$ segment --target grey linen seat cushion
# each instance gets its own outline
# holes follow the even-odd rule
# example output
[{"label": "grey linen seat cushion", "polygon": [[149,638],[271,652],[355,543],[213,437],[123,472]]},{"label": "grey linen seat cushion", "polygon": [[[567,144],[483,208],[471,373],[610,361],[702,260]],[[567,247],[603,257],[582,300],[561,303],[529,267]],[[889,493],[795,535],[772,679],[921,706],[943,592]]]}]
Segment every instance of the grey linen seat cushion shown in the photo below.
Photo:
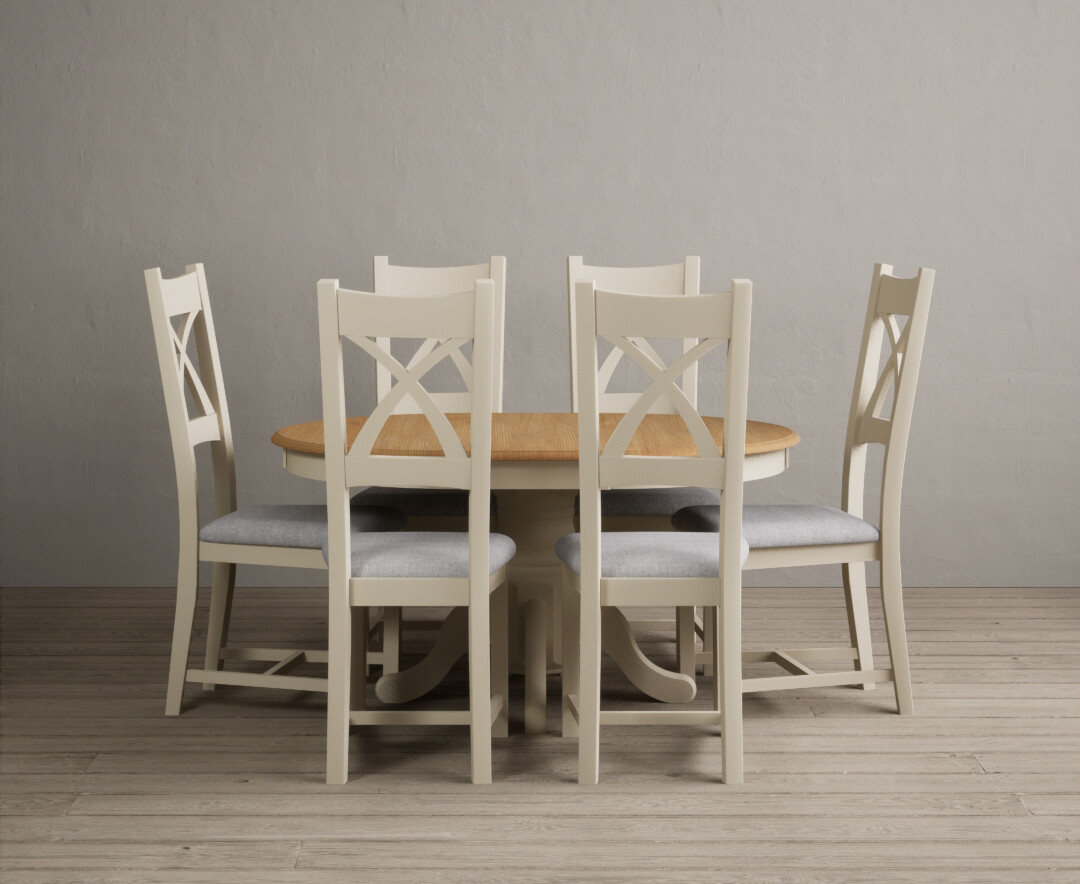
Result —
[{"label": "grey linen seat cushion", "polygon": [[[201,541],[213,543],[319,549],[324,545],[327,535],[326,505],[262,505],[243,508],[214,520],[200,528],[199,537]],[[389,507],[352,507],[351,512],[352,531],[395,532],[404,527],[406,520],[402,513]]]},{"label": "grey linen seat cushion", "polygon": [[[388,506],[399,510],[407,516],[455,516],[468,517],[469,491],[455,489],[403,488],[372,486],[352,496],[352,505],[375,506]],[[496,516],[496,495],[491,493],[491,518]]]},{"label": "grey linen seat cushion", "polygon": [[[696,487],[665,487],[661,488],[618,488],[601,491],[601,515],[641,517],[651,516],[670,517],[683,508],[697,505],[720,504],[720,492],[711,489]],[[575,496],[575,516],[580,516],[580,496]]]},{"label": "grey linen seat cushion", "polygon": [[[875,526],[855,516],[835,508],[819,505],[748,505],[743,508],[743,534],[751,549],[786,547],[795,547],[874,542],[880,540],[880,532]],[[681,531],[692,532],[719,532],[719,506],[693,506],[678,511],[672,519],[673,526]]]},{"label": "grey linen seat cushion", "polygon": [[[469,536],[467,532],[428,532],[354,533],[351,538],[352,576],[366,578],[468,578]],[[495,573],[512,559],[516,551],[516,545],[512,539],[504,535],[492,533],[489,537],[489,574]],[[323,556],[328,559],[328,548],[323,544]]]},{"label": "grey linen seat cushion", "polygon": [[[702,533],[655,532],[603,532],[601,536],[601,576],[616,578],[714,578],[719,576],[719,543],[717,535]],[[556,543],[556,554],[574,573],[581,575],[581,534],[575,533],[562,536]],[[741,561],[745,562],[750,548],[743,539]]]}]

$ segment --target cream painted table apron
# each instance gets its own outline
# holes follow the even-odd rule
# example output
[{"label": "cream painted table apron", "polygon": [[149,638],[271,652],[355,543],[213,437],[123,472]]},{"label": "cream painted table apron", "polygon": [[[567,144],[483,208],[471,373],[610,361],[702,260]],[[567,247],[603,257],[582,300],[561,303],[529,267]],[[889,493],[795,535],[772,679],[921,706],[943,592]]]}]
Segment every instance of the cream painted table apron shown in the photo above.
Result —
[{"label": "cream painted table apron", "polygon": [[[492,463],[491,486],[498,496],[498,531],[516,540],[517,553],[510,565],[511,597],[510,657],[526,675],[525,732],[543,732],[546,718],[546,674],[558,666],[561,592],[561,566],[553,551],[558,538],[574,531],[574,500],[579,488],[576,413],[495,413],[492,422]],[[691,676],[658,668],[640,651],[627,618],[616,608],[604,608],[602,624],[603,648],[638,688],[664,702],[686,702],[694,698],[697,684]],[[467,649],[467,621],[464,608],[455,610],[448,616],[430,653],[410,669],[380,677],[375,694],[385,702],[407,702],[432,690]],[[798,433],[778,425],[748,420],[745,471],[746,481],[776,476],[787,467],[789,449],[799,442]],[[325,481],[322,422],[316,421],[284,427],[271,440],[284,450],[284,467],[294,475]],[[626,453],[659,456],[695,456],[697,452],[680,416],[650,413],[642,422]],[[389,418],[373,449],[373,454],[439,456],[443,451],[423,415],[396,415]],[[448,418],[468,449],[469,415],[449,414]],[[622,415],[601,414],[601,443],[609,437]],[[723,419],[705,417],[705,421],[718,445],[722,448]],[[350,445],[366,418],[348,420],[348,434]]]}]

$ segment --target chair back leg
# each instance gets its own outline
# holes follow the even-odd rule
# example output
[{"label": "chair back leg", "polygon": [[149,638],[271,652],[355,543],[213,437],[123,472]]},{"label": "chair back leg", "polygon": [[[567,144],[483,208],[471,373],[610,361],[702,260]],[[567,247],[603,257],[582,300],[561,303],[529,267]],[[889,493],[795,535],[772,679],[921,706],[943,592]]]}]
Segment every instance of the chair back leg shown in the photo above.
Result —
[{"label": "chair back leg", "polygon": [[[236,565],[231,563],[215,562],[213,566],[213,575],[204,667],[207,671],[219,671],[222,667],[221,650],[227,643],[228,632],[235,584]],[[203,684],[203,690],[214,690],[216,686],[213,682],[207,682]]]},{"label": "chair back leg", "polygon": [[898,712],[903,715],[914,714],[912,687],[907,644],[899,552],[898,546],[883,542],[881,566],[881,590],[885,624],[891,662]]},{"label": "chair back leg", "polygon": [[352,651],[349,702],[349,711],[362,711],[366,709],[366,695],[368,663],[368,647],[370,635],[369,608],[365,606],[351,607],[351,645]]},{"label": "chair back leg", "polygon": [[403,623],[401,607],[388,606],[383,609],[382,626],[382,675],[399,672],[401,667],[401,636]]},{"label": "chair back leg", "polygon": [[[856,650],[855,668],[860,671],[874,670],[871,633],[867,601],[865,570],[865,562],[841,564],[851,644]],[[860,685],[865,690],[875,689],[876,684],[871,681]]]},{"label": "chair back leg", "polygon": [[696,609],[692,606],[681,606],[676,609],[676,644],[677,664],[679,672],[692,678],[696,675],[697,664],[696,647],[696,628],[695,621]]},{"label": "chair back leg", "polygon": [[178,566],[176,605],[166,702],[166,716],[175,716],[179,714],[183,696],[198,587],[198,539],[182,537]]}]

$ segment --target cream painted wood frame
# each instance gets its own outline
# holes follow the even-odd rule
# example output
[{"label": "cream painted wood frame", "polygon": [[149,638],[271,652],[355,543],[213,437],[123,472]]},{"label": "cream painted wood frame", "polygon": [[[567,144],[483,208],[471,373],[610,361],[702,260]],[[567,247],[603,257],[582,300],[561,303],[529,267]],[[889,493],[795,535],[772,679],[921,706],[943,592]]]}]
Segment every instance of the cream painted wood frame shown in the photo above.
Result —
[{"label": "cream painted wood frame", "polygon": [[[487,263],[455,267],[409,267],[389,264],[388,256],[375,256],[373,263],[374,294],[411,298],[473,293],[476,279],[491,279],[494,285],[493,334],[492,412],[502,412],[506,268],[506,257],[494,256]],[[430,396],[443,413],[466,412],[470,394],[466,392],[429,392]],[[377,365],[377,401],[381,401],[391,392],[393,381],[389,368],[381,363]],[[444,338],[433,337],[426,340],[411,358],[407,368],[412,369],[437,346],[443,343]],[[410,397],[405,397],[394,407],[393,414],[422,413],[420,408]],[[451,357],[468,385],[468,364],[465,356],[458,349]],[[380,337],[376,343],[389,353],[391,338]]]},{"label": "cream painted wood frame", "polygon": [[[572,411],[578,411],[577,330],[575,285],[580,280],[593,280],[599,289],[640,294],[663,295],[698,295],[700,291],[700,257],[688,255],[681,264],[635,267],[613,267],[585,265],[581,256],[569,256],[568,261],[568,293],[570,338]],[[677,608],[675,621],[666,620],[632,621],[634,627],[651,630],[675,627],[679,671],[693,678],[696,668],[696,635],[710,635],[711,620],[706,624],[696,617],[694,607]],[[598,378],[600,412],[624,413],[636,397],[635,393],[615,393],[607,389],[615,370],[625,355],[619,348],[614,348],[605,359]],[[669,516],[609,516],[604,524],[612,531],[671,531]],[[695,361],[678,380],[682,391],[693,406],[697,407],[698,366]],[[662,398],[651,406],[650,412],[674,413],[669,402]],[[646,337],[637,337],[634,343],[658,359]],[[687,354],[697,343],[697,338],[686,338],[683,343],[683,352]],[[706,672],[712,668],[706,663]]]},{"label": "cream painted wood frame", "polygon": [[[752,286],[748,280],[733,280],[731,292],[678,298],[599,291],[591,280],[576,283],[579,412],[581,575],[564,566],[564,735],[572,736],[576,727],[579,744],[579,782],[593,784],[599,780],[599,724],[720,724],[722,728],[722,777],[727,784],[743,781],[741,653],[741,534]],[[716,672],[713,711],[657,711],[605,712],[600,709],[601,627],[604,607],[662,604],[717,608],[721,641],[713,646],[713,664]],[[601,577],[601,489],[657,485],[694,485],[722,490],[719,571],[716,578],[627,579]],[[630,404],[601,454],[599,450],[599,386],[596,341],[602,335],[645,370],[655,382]],[[674,382],[678,375],[721,343],[727,343],[724,440],[721,454],[691,400]],[[634,457],[624,454],[642,418],[658,397],[665,397],[683,418],[696,444],[698,457]],[[634,342],[643,333],[652,337],[683,338],[695,333],[699,342],[669,367]],[[580,653],[575,661],[574,640],[580,636]]]},{"label": "cream painted wood frame", "polygon": [[[688,255],[681,264],[638,267],[608,267],[585,265],[581,256],[569,256],[568,261],[568,297],[569,311],[571,390],[572,411],[579,411],[577,358],[576,284],[580,281],[594,281],[598,289],[637,294],[662,295],[698,295],[700,291],[700,257]],[[615,393],[607,389],[615,370],[625,355],[619,348],[614,348],[608,355],[599,371],[598,385],[599,411],[606,413],[625,413],[637,397],[637,393]],[[697,408],[697,363],[693,363],[679,379],[682,391],[693,406]],[[651,405],[650,413],[675,413],[672,405],[664,398]],[[651,358],[658,359],[646,337],[636,337],[635,344],[649,353]],[[697,343],[696,336],[684,340],[684,353],[689,352]]]},{"label": "cream painted wood frame", "polygon": [[[744,693],[826,686],[861,685],[870,689],[877,683],[892,681],[900,714],[913,714],[914,710],[904,617],[900,557],[900,533],[901,491],[908,438],[934,280],[934,270],[921,268],[913,279],[893,277],[891,265],[876,264],[874,269],[846,435],[841,506],[844,511],[862,519],[868,447],[872,444],[884,445],[879,518],[880,541],[868,543],[753,549],[743,568],[747,570],[830,564],[841,564],[852,646],[840,648],[800,648],[746,653],[746,662],[775,661],[788,675],[743,680]],[[880,561],[882,598],[891,669],[874,668],[864,563]],[[856,672],[817,673],[813,668],[815,664],[853,660]],[[885,336],[891,345],[883,369],[879,369]],[[890,389],[892,393],[891,415],[883,416]],[[902,330],[898,318],[908,318]]]},{"label": "cream painted wood frame", "polygon": [[[226,645],[238,563],[326,570],[321,550],[284,547],[200,542],[197,493],[196,446],[208,442],[211,451],[216,518],[237,510],[237,498],[232,435],[211,308],[203,264],[187,265],[185,275],[165,280],[159,268],[147,269],[144,273],[171,436],[177,482],[180,540],[176,604],[165,715],[179,715],[185,682],[201,682],[206,691],[218,684],[326,692],[327,679],[293,676],[288,673],[302,662],[326,662],[327,651]],[[198,565],[203,561],[214,563],[204,669],[187,668],[198,586]],[[270,662],[265,673],[223,672],[222,663],[229,660]],[[192,418],[185,394],[186,384],[198,414]],[[193,338],[199,366],[194,365],[188,351]]]},{"label": "cream painted wood frame", "polygon": [[[327,783],[344,784],[348,779],[349,725],[379,724],[464,725],[470,726],[472,782],[491,783],[491,737],[507,734],[506,567],[489,574],[494,281],[477,278],[472,291],[410,300],[341,289],[337,280],[320,280],[318,288],[329,538],[329,673],[327,755]],[[437,487],[469,490],[469,575],[464,578],[353,578],[349,513],[351,488],[379,483],[394,487]],[[468,711],[367,710],[364,680],[368,605],[468,607],[470,707]],[[388,369],[398,380],[371,414],[350,448],[347,444],[342,342],[346,337]],[[387,418],[405,395],[410,395],[435,431],[443,450],[443,457],[376,456],[370,452]],[[467,452],[440,407],[420,384],[427,372],[471,340],[472,364],[464,363],[470,391],[460,404],[471,415],[470,446]],[[395,338],[438,338],[441,342],[411,368],[400,364],[379,341]]]},{"label": "cream painted wood frame", "polygon": [[[374,294],[416,298],[473,292],[476,279],[490,279],[494,282],[492,410],[502,412],[506,260],[504,256],[493,256],[488,263],[450,267],[414,267],[391,265],[387,256],[375,256],[373,262]],[[382,650],[381,657],[383,674],[400,672],[400,643],[403,626],[401,607],[384,608],[381,620]],[[469,518],[457,516],[409,516],[407,530],[467,530]],[[451,392],[429,392],[430,396],[444,413],[464,411],[467,393]],[[380,363],[376,367],[376,395],[379,402],[390,392],[393,382],[389,369]],[[444,342],[439,338],[430,338],[419,347],[406,367],[412,369],[436,347]],[[419,413],[419,408],[410,397],[405,397],[395,406],[393,414]],[[468,384],[468,364],[460,350],[455,350],[452,358]],[[389,352],[392,340],[384,337],[377,340],[378,345]]]}]

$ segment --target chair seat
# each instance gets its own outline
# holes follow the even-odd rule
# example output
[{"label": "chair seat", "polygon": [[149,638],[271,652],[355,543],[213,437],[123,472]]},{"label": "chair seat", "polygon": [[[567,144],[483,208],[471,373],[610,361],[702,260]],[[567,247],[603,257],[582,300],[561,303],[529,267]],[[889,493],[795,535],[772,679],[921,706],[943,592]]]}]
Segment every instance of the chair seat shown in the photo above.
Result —
[{"label": "chair seat", "polygon": [[[469,551],[469,534],[464,532],[426,532],[358,533],[354,532],[351,539],[352,576],[372,578],[468,578]],[[499,534],[491,534],[489,549],[489,573],[493,574],[512,559],[516,551],[516,546],[512,538]],[[328,559],[327,545],[323,543],[323,556]]]},{"label": "chair seat", "polygon": [[[702,533],[652,532],[603,532],[601,536],[601,576],[615,578],[696,578],[719,577],[719,544],[717,535]],[[574,573],[581,575],[581,534],[575,533],[563,536],[556,544],[556,554]],[[743,539],[741,561],[745,562],[750,548]]]},{"label": "chair seat", "polygon": [[[649,516],[670,517],[682,508],[699,505],[720,504],[720,492],[711,489],[696,487],[663,487],[659,488],[622,488],[603,490],[601,494],[601,511],[603,516],[614,516],[645,517]],[[580,497],[575,496],[575,516],[580,516]]]},{"label": "chair seat", "polygon": [[[751,549],[813,546],[875,542],[880,539],[880,530],[864,520],[836,508],[818,505],[749,505],[743,509],[743,533]],[[715,506],[693,506],[678,511],[672,519],[673,526],[681,531],[692,532],[719,532],[719,508]]]},{"label": "chair seat", "polygon": [[[429,488],[401,488],[372,486],[351,497],[353,505],[392,507],[411,517],[433,516],[446,517],[457,516],[468,517],[469,492],[465,490]],[[497,506],[496,495],[491,493],[491,518],[495,517]]]},{"label": "chair seat", "polygon": [[[200,528],[199,537],[201,541],[212,543],[318,549],[325,543],[327,535],[326,505],[262,505],[240,509],[214,520]],[[406,519],[402,513],[389,507],[352,507],[351,512],[351,526],[353,531],[396,532],[404,526]]]}]

